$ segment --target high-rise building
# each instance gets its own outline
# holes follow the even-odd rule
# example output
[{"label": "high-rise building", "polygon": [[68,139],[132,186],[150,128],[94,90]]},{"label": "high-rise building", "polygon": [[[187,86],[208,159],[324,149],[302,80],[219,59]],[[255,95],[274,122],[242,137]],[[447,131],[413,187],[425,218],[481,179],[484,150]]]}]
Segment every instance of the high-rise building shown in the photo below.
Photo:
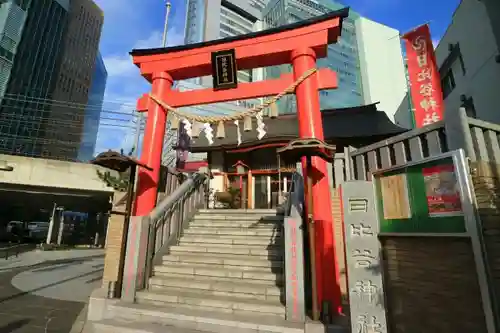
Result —
[{"label": "high-rise building", "polygon": [[84,126],[80,149],[78,156],[78,160],[86,162],[93,158],[96,145],[97,137],[102,109],[106,85],[108,74],[101,54],[99,52],[96,60],[94,72],[92,78],[91,86],[89,94],[88,103],[85,111],[84,120]]},{"label": "high-rise building", "polygon": [[[326,109],[350,107],[379,102],[379,109],[385,111],[391,120],[394,120],[394,115],[405,97],[406,89],[405,72],[398,31],[360,16],[360,15],[351,9],[349,17],[343,20],[341,37],[338,42],[328,47],[328,56],[317,61],[319,67],[329,67],[337,73],[339,81],[338,89],[332,90],[325,90],[320,92],[320,103],[322,109]],[[263,11],[263,18],[266,28],[271,28],[296,22],[343,8],[343,4],[330,0],[271,0]],[[296,109],[295,96],[288,96],[279,103],[280,113],[294,113]],[[266,78],[278,77],[281,73],[291,71],[291,65],[283,65],[266,69]]]},{"label": "high-rise building", "polygon": [[[187,44],[229,37],[253,32],[262,30],[263,26],[262,21],[262,9],[269,0],[204,0],[188,0],[187,8],[185,36],[185,43]],[[238,80],[241,82],[248,82],[262,80],[263,76],[263,69],[256,69],[254,70],[243,70],[238,72]],[[205,86],[212,86],[212,77],[204,77],[197,80],[190,80],[190,82],[195,82]]]},{"label": "high-rise building", "polygon": [[97,56],[104,17],[101,9],[91,0],[71,0],[67,28],[64,38],[64,46],[57,74],[58,79],[53,92],[53,99],[57,101],[70,101],[70,105],[66,103],[52,104],[50,112],[50,119],[46,136],[47,140],[44,145],[43,156],[53,158],[73,160],[77,159],[84,130],[85,117]]},{"label": "high-rise building", "polygon": [[69,0],[40,0],[36,1],[26,0],[21,2],[17,1],[3,2],[0,8],[3,17],[0,61],[2,65],[1,72],[2,78],[1,83],[3,91],[0,110],[0,153],[17,154],[32,156],[41,156],[50,112],[50,105],[48,101],[52,100],[52,91],[56,81],[59,58],[63,50],[63,42],[69,15]]},{"label": "high-rise building", "polygon": [[[185,35],[185,44],[196,43],[245,34],[261,30],[263,26],[262,17],[262,10],[269,0],[187,0]],[[257,99],[215,104],[207,106],[190,107],[189,112],[204,115],[226,114],[243,110],[261,102]],[[179,82],[177,86],[181,90],[189,90],[212,86],[212,77],[202,77]],[[248,82],[262,80],[264,75],[263,69],[238,71],[238,82]],[[168,130],[169,137],[176,137],[176,142],[183,143],[187,138],[180,138],[182,131],[176,131]],[[164,156],[171,156],[176,153],[171,151],[171,141],[165,140],[164,145]],[[189,155],[189,160],[201,160],[206,158],[206,153]],[[179,156],[186,156],[181,154]]]},{"label": "high-rise building", "polygon": [[4,53],[11,51],[10,61],[4,54],[0,54],[0,62],[9,66],[0,69],[0,89],[4,85],[0,111],[0,153],[73,160],[77,159],[83,131],[84,118],[103,20],[103,13],[92,0],[12,0],[1,3],[0,12],[0,23]]}]

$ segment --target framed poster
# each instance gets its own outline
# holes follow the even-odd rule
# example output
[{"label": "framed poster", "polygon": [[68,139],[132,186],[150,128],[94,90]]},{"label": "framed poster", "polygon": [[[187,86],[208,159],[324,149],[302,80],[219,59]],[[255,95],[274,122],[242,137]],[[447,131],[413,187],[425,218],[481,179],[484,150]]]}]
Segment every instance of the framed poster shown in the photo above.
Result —
[{"label": "framed poster", "polygon": [[428,212],[430,217],[451,216],[458,216],[463,214],[460,194],[460,190],[453,164],[446,164],[423,168],[422,167],[422,172],[424,179]]}]

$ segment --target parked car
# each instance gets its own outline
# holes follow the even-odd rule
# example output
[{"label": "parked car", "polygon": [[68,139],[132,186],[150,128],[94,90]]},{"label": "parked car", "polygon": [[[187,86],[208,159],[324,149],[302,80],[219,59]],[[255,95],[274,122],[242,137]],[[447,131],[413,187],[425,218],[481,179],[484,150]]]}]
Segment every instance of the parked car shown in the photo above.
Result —
[{"label": "parked car", "polygon": [[30,222],[27,227],[28,229],[28,236],[31,240],[42,241],[46,239],[47,239],[48,232],[49,228],[49,222],[41,222],[33,221],[35,222]]},{"label": "parked car", "polygon": [[18,221],[10,221],[7,225],[6,229],[7,239],[9,241],[19,242],[23,242],[25,239],[28,233],[27,224],[26,222]]},{"label": "parked car", "polygon": [[23,230],[27,227],[26,226],[25,222],[19,221],[11,221],[7,224],[6,231],[7,233],[11,233],[17,229],[22,230]]}]

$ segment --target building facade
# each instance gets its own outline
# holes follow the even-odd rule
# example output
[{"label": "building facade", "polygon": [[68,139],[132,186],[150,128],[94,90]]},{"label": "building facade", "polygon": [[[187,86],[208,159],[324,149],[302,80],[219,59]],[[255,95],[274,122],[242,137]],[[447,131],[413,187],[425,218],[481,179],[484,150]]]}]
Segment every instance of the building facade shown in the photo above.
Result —
[{"label": "building facade", "polygon": [[[378,109],[385,111],[392,122],[397,109],[403,101],[406,91],[405,73],[398,31],[362,17],[351,9],[349,17],[344,20],[341,36],[338,43],[328,46],[328,56],[323,59],[318,59],[318,67],[329,67],[337,73],[339,80],[338,89],[322,91],[320,97],[321,109],[327,109],[352,107],[379,102]],[[324,14],[341,9],[345,5],[329,0],[270,0],[263,13],[263,18],[266,28],[277,27]],[[294,96],[289,96],[278,105],[281,114],[294,113],[296,109],[296,104]],[[291,71],[290,66],[286,65],[266,69],[266,77],[271,78],[277,77],[282,73]]]},{"label": "building facade", "polygon": [[53,100],[64,102],[51,105],[49,127],[46,134],[48,141],[45,145],[42,156],[52,158],[72,160],[77,160],[83,135],[86,112],[99,45],[104,18],[102,10],[91,0],[71,0],[67,28],[64,38],[64,45],[57,74],[57,81],[53,91]]},{"label": "building facade", "polygon": [[85,111],[84,122],[84,126],[78,158],[79,161],[87,162],[93,158],[96,145],[100,119],[102,110],[105,91],[108,74],[101,54],[98,53],[92,78],[91,86],[88,99],[88,103]]},{"label": "building facade", "polygon": [[440,74],[446,115],[456,112],[460,106],[465,107],[468,115],[493,123],[500,123],[500,114],[497,109],[500,104],[500,96],[498,92],[500,84],[500,46],[495,35],[495,28],[499,22],[492,23],[491,17],[500,16],[498,12],[493,13],[489,11],[495,6],[487,6],[485,1],[462,0],[455,12],[451,24],[440,41],[435,51]]},{"label": "building facade", "polygon": [[[263,26],[262,17],[262,11],[268,0],[187,0],[185,34],[185,44],[189,44],[246,34],[262,30]],[[196,161],[205,160],[207,157],[206,153],[189,154],[181,149],[176,152],[171,150],[172,143],[180,148],[181,144],[187,139],[182,135],[182,131],[175,131],[167,129],[168,134],[164,144],[163,160],[170,160],[169,156],[177,153],[177,166],[180,160]],[[259,99],[247,100],[196,107],[190,107],[188,112],[197,113],[203,115],[230,113],[243,110],[260,103]],[[212,76],[186,80],[178,83],[177,87],[181,90],[191,90],[212,86]],[[238,82],[250,82],[264,79],[264,69],[258,69],[238,71]],[[174,136],[177,140],[170,140]]]},{"label": "building facade", "polygon": [[[10,53],[0,54],[0,62],[10,64],[10,76],[9,67],[0,69],[2,75],[0,86],[4,85],[0,111],[0,153],[71,160],[77,159],[83,129],[84,117],[103,19],[103,12],[90,0],[18,0],[1,3],[2,19],[6,20],[1,37],[11,43]],[[6,42],[2,42],[4,51],[10,45]],[[16,37],[20,41],[16,46]]]},{"label": "building facade", "polygon": [[[188,0],[187,5],[185,36],[185,44],[188,44],[230,37],[262,30],[263,29],[262,14],[263,9],[268,0]],[[238,71],[238,78],[239,82],[248,82],[262,80],[263,76],[263,69],[257,69],[248,71]],[[212,77],[202,77],[202,78],[188,80],[191,82],[199,84],[203,86],[212,86]]]}]

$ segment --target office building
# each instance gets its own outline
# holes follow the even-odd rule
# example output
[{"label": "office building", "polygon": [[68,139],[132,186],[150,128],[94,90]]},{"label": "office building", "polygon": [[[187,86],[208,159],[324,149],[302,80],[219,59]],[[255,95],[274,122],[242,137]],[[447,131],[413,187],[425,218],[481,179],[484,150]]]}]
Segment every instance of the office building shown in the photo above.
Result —
[{"label": "office building", "polygon": [[55,84],[59,57],[63,50],[64,37],[69,15],[69,1],[40,0],[18,2],[10,1],[2,3],[1,9],[4,24],[1,32],[2,36],[0,60],[2,64],[1,72],[2,98],[0,110],[0,153],[40,156],[43,148],[50,111],[50,100],[52,100],[52,91]]},{"label": "office building", "polygon": [[[195,43],[229,37],[258,31],[263,29],[262,10],[269,0],[188,0],[186,13],[185,44]],[[246,109],[260,103],[259,99],[246,100],[226,103],[221,103],[205,106],[189,108],[189,112],[205,115],[229,113]],[[195,78],[179,82],[176,86],[181,90],[189,90],[212,86],[212,76]],[[175,132],[167,128],[170,137],[176,137],[176,140],[164,140],[164,159],[175,154],[171,149],[172,145],[185,145],[186,140],[181,131]],[[264,69],[238,71],[238,82],[248,82],[262,80],[264,76]],[[198,161],[206,159],[206,153],[192,154],[187,158],[187,154],[177,153],[177,165],[179,165],[179,158],[191,161]]]},{"label": "office building", "polygon": [[[262,14],[262,9],[267,2],[267,0],[201,0],[188,0],[187,9],[185,35],[185,44],[187,44],[224,38],[259,31],[263,29]],[[253,69],[255,70],[238,71],[238,78],[239,82],[247,82],[263,80],[263,69]],[[200,84],[204,86],[212,86],[212,77],[204,77],[197,80],[189,80],[192,82]],[[253,105],[249,100],[249,105]]]},{"label": "office building", "polygon": [[102,110],[105,91],[108,74],[101,54],[98,53],[92,78],[90,92],[89,91],[88,103],[85,111],[83,133],[78,158],[79,161],[87,162],[93,158],[96,145],[99,123]]},{"label": "office building", "polygon": [[96,62],[104,17],[100,8],[91,0],[71,0],[67,28],[64,38],[64,46],[57,74],[57,80],[52,97],[55,101],[64,101],[64,103],[52,104],[50,112],[50,120],[46,134],[47,139],[43,151],[44,156],[52,158],[73,160],[77,159],[83,135],[86,111]]},{"label": "office building", "polygon": [[[363,17],[351,9],[349,17],[344,20],[341,36],[338,43],[328,46],[328,56],[323,59],[318,59],[318,67],[329,67],[337,73],[339,80],[338,89],[322,91],[320,95],[321,109],[344,108],[379,102],[378,109],[384,111],[393,122],[397,108],[404,102],[406,91],[405,71],[398,31]],[[343,4],[328,0],[271,0],[263,11],[263,18],[266,28],[277,27],[324,14],[345,7]],[[294,113],[296,109],[295,96],[287,96],[279,105],[280,113]],[[282,73],[291,71],[291,65],[285,65],[266,69],[266,78],[272,78],[277,77]]]},{"label": "office building", "polygon": [[2,75],[0,85],[4,84],[0,113],[0,153],[71,160],[77,160],[83,131],[84,118],[103,20],[103,12],[90,0],[25,0],[4,2],[0,8],[0,15],[8,21],[2,28],[3,48],[10,45],[11,59],[0,53],[0,61],[11,65],[7,69],[1,68]]},{"label": "office building", "polygon": [[[495,1],[488,6],[488,1],[462,0],[458,7],[454,12],[452,22],[441,39],[435,51],[441,79],[445,109],[445,115],[456,112],[462,105],[469,116],[493,123],[500,123],[500,114],[497,109],[500,104],[500,94],[498,93],[500,84],[500,46],[496,35],[500,12],[491,12]],[[496,17],[496,21],[491,20]]]}]

